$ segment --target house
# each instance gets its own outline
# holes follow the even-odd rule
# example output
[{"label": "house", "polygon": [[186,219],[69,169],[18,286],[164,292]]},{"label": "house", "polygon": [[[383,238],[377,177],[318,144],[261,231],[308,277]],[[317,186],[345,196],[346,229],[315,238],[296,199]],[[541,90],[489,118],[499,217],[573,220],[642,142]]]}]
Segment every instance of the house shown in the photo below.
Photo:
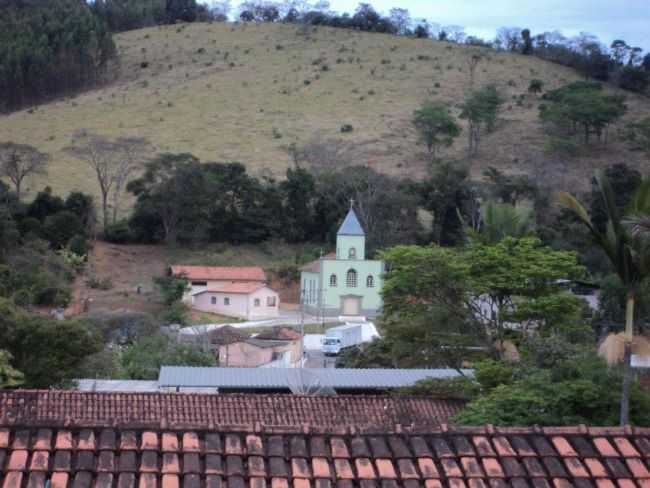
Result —
[{"label": "house", "polygon": [[352,206],[337,233],[336,253],[326,255],[304,266],[301,270],[301,302],[306,312],[314,315],[333,316],[375,316],[380,312],[382,304],[381,292],[383,283],[382,276],[384,269],[383,260],[365,260],[365,235]]},{"label": "house", "polygon": [[650,429],[635,427],[542,427],[452,426],[434,421],[436,400],[387,397],[364,398],[251,395],[125,394],[50,391],[0,393],[0,477],[3,488],[324,488],[642,488],[649,484]]},{"label": "house", "polygon": [[276,291],[267,286],[266,275],[262,267],[219,267],[175,265],[171,267],[171,275],[187,279],[189,287],[182,300],[196,310],[250,320],[273,318],[279,316],[279,296]]}]

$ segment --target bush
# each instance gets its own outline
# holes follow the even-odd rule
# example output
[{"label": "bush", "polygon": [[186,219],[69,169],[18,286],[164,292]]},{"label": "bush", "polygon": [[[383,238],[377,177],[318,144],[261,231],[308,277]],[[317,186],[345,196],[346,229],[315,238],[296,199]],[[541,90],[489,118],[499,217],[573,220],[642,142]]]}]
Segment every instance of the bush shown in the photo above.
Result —
[{"label": "bush", "polygon": [[340,129],[341,132],[344,133],[348,133],[353,131],[353,126],[350,124],[343,124]]},{"label": "bush", "polygon": [[435,398],[445,399],[470,400],[476,396],[477,392],[476,384],[470,379],[466,377],[456,377],[454,378],[430,378],[416,382],[416,384],[411,387],[398,390],[398,395],[412,395],[431,396]]},{"label": "bush", "polygon": [[59,249],[65,247],[74,236],[82,235],[84,231],[81,221],[77,215],[69,211],[65,210],[50,216],[46,217],[43,227],[44,234],[49,242],[51,247],[55,249]]},{"label": "bush", "polygon": [[188,322],[188,308],[183,302],[178,301],[169,306],[168,309],[163,313],[162,317],[163,321],[167,324],[175,324],[186,325]]},{"label": "bush", "polygon": [[105,239],[109,242],[117,244],[123,244],[131,242],[133,239],[133,232],[127,220],[121,220],[107,226],[104,236]]},{"label": "bush", "polygon": [[18,306],[25,307],[33,303],[34,299],[33,294],[29,290],[25,289],[19,289],[14,293],[12,298],[14,303]]},{"label": "bush", "polygon": [[68,243],[68,249],[75,254],[79,256],[83,256],[87,255],[89,249],[87,240],[85,236],[78,234],[73,236]]},{"label": "bush", "polygon": [[538,79],[532,79],[529,84],[528,88],[528,92],[531,93],[539,93],[542,91],[543,87],[543,81]]}]

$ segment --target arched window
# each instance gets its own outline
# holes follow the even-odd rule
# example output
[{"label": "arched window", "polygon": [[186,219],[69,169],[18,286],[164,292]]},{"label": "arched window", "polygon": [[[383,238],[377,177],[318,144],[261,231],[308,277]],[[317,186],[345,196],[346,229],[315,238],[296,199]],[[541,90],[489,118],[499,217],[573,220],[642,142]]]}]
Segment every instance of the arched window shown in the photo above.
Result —
[{"label": "arched window", "polygon": [[336,274],[333,274],[330,276],[329,283],[331,287],[336,287],[337,285],[337,278]]},{"label": "arched window", "polygon": [[357,286],[357,273],[354,269],[350,269],[347,273],[346,280],[346,285],[351,288]]},{"label": "arched window", "polygon": [[374,278],[372,275],[368,275],[366,281],[366,285],[369,289],[370,288],[374,287]]},{"label": "arched window", "polygon": [[356,259],[356,249],[353,247],[352,246],[349,250],[349,253],[348,258],[351,259]]}]

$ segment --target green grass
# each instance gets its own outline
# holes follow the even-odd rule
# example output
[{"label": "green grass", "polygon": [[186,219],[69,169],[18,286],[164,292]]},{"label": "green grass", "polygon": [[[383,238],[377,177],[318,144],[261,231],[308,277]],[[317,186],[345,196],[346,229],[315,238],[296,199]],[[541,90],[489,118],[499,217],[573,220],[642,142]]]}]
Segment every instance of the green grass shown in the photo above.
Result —
[{"label": "green grass", "polygon": [[[543,153],[544,138],[537,116],[538,98],[524,93],[531,78],[540,78],[548,90],[579,78],[575,71],[531,57],[435,42],[323,27],[305,29],[292,24],[197,24],[162,26],[123,33],[115,36],[121,60],[120,74],[112,84],[81,95],[0,117],[0,139],[32,144],[53,156],[48,176],[28,182],[29,195],[49,183],[59,195],[75,189],[98,194],[96,182],[90,169],[64,152],[75,130],[86,129],[110,136],[138,135],[150,139],[158,152],[192,152],[203,160],[240,161],[254,174],[282,175],[291,162],[286,146],[319,141],[328,146],[337,145],[350,162],[369,165],[384,172],[418,178],[426,173],[422,153],[410,121],[414,110],[425,100],[449,102],[455,115],[468,88],[468,59],[478,51],[486,56],[477,68],[475,85],[495,83],[508,101],[523,93],[527,101],[521,107],[507,101],[497,131],[484,137],[480,154],[473,163],[474,176],[490,164],[510,172],[544,172],[547,179],[551,169],[562,174],[557,183],[569,188],[576,183],[570,178],[591,175],[594,168],[620,160],[640,165],[642,156],[625,150],[610,130],[610,145],[579,157],[566,168]],[[629,120],[650,111],[650,101],[628,94]],[[465,132],[445,154],[462,159],[465,152]],[[341,133],[342,124],[351,124],[353,132]],[[435,69],[452,65],[455,69]],[[139,67],[146,60],[148,68]]]}]

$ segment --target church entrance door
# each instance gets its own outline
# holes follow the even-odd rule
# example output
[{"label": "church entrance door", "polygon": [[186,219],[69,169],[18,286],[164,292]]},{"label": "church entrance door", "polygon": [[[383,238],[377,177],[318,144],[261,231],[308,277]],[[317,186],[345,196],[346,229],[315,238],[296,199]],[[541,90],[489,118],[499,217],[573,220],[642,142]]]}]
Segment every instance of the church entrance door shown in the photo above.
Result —
[{"label": "church entrance door", "polygon": [[360,315],[361,311],[361,298],[357,296],[347,296],[342,298],[342,314],[347,316],[351,316]]}]

